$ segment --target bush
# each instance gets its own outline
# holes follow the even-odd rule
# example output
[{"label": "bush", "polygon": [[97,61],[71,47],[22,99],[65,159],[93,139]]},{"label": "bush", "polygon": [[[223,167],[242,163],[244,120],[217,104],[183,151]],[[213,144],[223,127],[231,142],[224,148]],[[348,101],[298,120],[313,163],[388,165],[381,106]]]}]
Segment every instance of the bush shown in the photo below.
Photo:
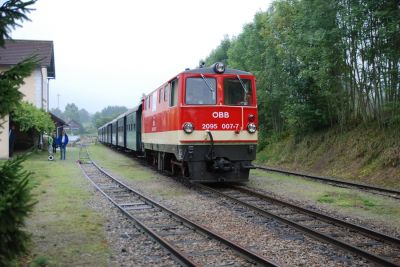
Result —
[{"label": "bush", "polygon": [[27,155],[22,155],[6,161],[0,167],[0,266],[10,266],[16,258],[26,252],[29,239],[29,235],[22,230],[25,223],[25,219],[32,210],[36,202],[34,201],[29,182],[32,173],[24,170],[22,166],[23,161],[26,159]]}]

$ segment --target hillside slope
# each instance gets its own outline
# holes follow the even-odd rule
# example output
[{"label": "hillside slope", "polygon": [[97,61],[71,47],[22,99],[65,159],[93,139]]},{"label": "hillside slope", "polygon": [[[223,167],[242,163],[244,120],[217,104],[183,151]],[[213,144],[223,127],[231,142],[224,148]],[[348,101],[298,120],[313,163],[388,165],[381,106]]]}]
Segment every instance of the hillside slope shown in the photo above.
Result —
[{"label": "hillside slope", "polygon": [[342,178],[353,181],[366,183],[400,189],[400,133],[399,129],[381,129],[374,127],[359,126],[353,129],[342,131],[336,129],[310,134],[301,138],[295,138],[290,136],[270,144],[265,147],[257,156],[257,161],[268,166],[300,171],[327,176]]}]

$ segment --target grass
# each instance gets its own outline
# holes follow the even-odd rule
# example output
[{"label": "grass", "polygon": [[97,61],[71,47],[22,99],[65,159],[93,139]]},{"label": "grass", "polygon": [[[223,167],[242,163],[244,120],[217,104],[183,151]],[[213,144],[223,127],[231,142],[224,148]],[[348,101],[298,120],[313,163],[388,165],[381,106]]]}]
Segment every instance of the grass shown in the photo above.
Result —
[{"label": "grass", "polygon": [[360,125],[350,129],[332,129],[324,131],[311,133],[301,137],[286,136],[283,138],[275,140],[271,137],[270,142],[262,151],[257,154],[257,161],[267,165],[296,170],[328,176],[343,178],[352,181],[362,182],[380,186],[400,189],[400,139],[398,133],[400,129],[394,128],[380,128],[375,125]]},{"label": "grass", "polygon": [[365,219],[372,219],[400,230],[400,206],[398,200],[349,189],[336,187],[331,185],[321,183],[298,177],[275,173],[271,173],[258,170],[253,170],[251,174],[250,181],[248,185],[256,188],[260,188],[274,193],[277,195],[283,195],[292,198],[310,202],[315,202],[325,208],[338,211],[346,216],[358,216]]},{"label": "grass", "polygon": [[179,189],[171,185],[171,187],[166,187],[161,190],[155,184],[159,183],[163,179],[171,179],[171,183],[173,178],[169,178],[161,175],[147,166],[143,166],[136,160],[124,153],[112,149],[99,143],[98,144],[90,146],[89,151],[92,159],[99,165],[112,173],[131,181],[134,184],[142,188],[151,195],[163,198],[173,196],[183,196],[190,193],[191,191]]},{"label": "grass", "polygon": [[374,207],[378,206],[378,204],[376,200],[361,196],[358,194],[343,193],[339,193],[334,191],[330,192],[327,192],[320,196],[317,200],[319,202],[323,203],[334,204],[341,207],[350,207],[366,209],[370,209]]},{"label": "grass", "polygon": [[39,256],[37,257],[32,261],[32,265],[36,267],[41,267],[48,266],[50,263],[49,259],[45,256]]},{"label": "grass", "polygon": [[38,201],[32,214],[27,222],[26,230],[32,234],[31,252],[23,260],[23,265],[42,266],[76,266],[80,265],[101,266],[107,265],[107,261],[110,253],[103,229],[104,218],[89,207],[88,203],[92,198],[92,193],[88,192],[85,186],[88,182],[75,162],[77,160],[78,152],[77,148],[68,148],[67,153],[67,161],[60,161],[57,156],[55,161],[47,161],[47,152],[38,152],[32,155],[24,164],[26,169],[35,172],[32,182],[36,185],[34,192]]}]

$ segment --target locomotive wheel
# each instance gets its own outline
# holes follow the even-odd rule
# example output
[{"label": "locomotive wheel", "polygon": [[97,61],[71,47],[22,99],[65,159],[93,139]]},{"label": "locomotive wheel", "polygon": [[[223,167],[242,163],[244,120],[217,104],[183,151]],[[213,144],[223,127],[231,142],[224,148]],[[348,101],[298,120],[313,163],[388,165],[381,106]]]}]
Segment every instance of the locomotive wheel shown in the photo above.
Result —
[{"label": "locomotive wheel", "polygon": [[184,163],[182,167],[182,175],[184,178],[188,178],[190,176],[189,169],[187,163]]}]

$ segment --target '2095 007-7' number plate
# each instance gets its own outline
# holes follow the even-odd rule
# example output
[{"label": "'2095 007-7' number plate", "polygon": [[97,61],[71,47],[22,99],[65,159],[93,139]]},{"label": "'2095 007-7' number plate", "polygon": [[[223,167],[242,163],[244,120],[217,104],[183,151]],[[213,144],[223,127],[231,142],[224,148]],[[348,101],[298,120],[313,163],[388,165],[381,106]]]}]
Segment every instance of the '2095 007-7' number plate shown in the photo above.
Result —
[{"label": "'2095 007-7' number plate", "polygon": [[238,129],[239,125],[238,123],[224,123],[220,124],[214,123],[203,123],[201,129],[204,130],[234,130]]}]

